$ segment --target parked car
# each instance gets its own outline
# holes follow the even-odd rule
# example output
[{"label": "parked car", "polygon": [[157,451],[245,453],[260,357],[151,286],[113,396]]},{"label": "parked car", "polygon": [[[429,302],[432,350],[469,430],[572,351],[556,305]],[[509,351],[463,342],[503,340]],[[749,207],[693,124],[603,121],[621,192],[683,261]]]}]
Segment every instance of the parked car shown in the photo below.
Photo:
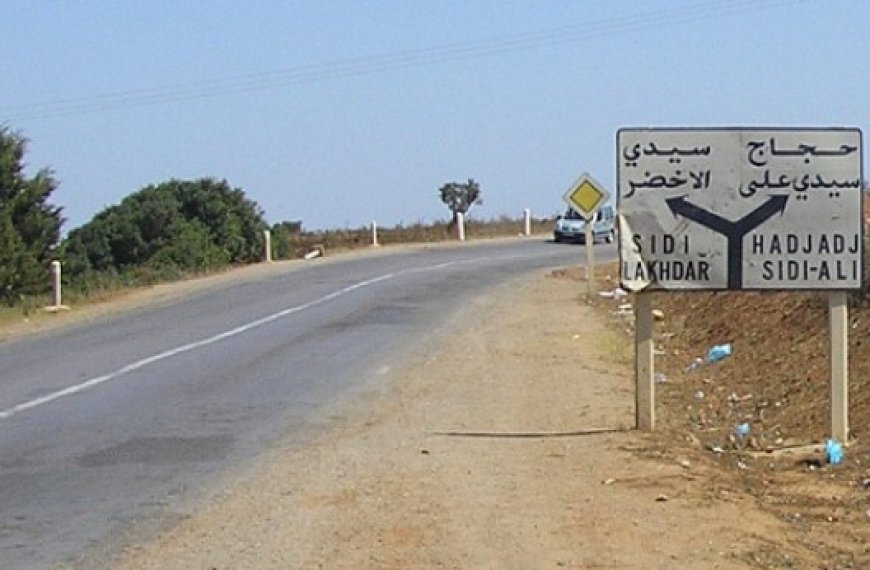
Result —
[{"label": "parked car", "polygon": [[[558,243],[563,242],[572,242],[585,243],[586,220],[577,212],[569,208],[565,213],[557,218],[554,228],[554,241]],[[593,243],[601,241],[612,243],[615,237],[615,220],[613,207],[608,205],[599,208],[594,218],[592,227]]]}]

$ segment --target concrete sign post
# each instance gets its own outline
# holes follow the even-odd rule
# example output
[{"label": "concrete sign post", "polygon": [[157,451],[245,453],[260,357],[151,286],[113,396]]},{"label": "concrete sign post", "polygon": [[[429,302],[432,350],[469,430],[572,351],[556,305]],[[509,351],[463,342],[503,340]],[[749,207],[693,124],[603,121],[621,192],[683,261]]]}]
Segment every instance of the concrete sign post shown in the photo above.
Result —
[{"label": "concrete sign post", "polygon": [[655,426],[654,346],[652,309],[651,304],[651,293],[645,292],[639,292],[635,300],[635,331],[636,353],[635,365],[636,369],[636,425],[638,429],[652,431]]},{"label": "concrete sign post", "polygon": [[[862,137],[859,129],[720,128],[716,129],[621,129],[617,135],[617,174],[620,247],[620,273],[623,287],[632,291],[679,290],[830,290],[832,435],[844,443],[848,435],[847,398],[846,312],[845,290],[860,289],[863,280]],[[646,379],[638,378],[638,394]]]},{"label": "concrete sign post", "polygon": [[830,370],[831,377],[830,388],[831,414],[830,419],[830,433],[833,438],[842,442],[847,442],[849,432],[848,409],[848,321],[847,294],[843,291],[829,292]]},{"label": "concrete sign post", "polygon": [[564,200],[569,207],[585,219],[584,236],[586,256],[586,272],[589,297],[595,294],[594,256],[593,245],[594,238],[593,229],[595,215],[602,205],[609,199],[610,195],[604,186],[595,181],[588,173],[583,173],[569,188],[564,196]]}]

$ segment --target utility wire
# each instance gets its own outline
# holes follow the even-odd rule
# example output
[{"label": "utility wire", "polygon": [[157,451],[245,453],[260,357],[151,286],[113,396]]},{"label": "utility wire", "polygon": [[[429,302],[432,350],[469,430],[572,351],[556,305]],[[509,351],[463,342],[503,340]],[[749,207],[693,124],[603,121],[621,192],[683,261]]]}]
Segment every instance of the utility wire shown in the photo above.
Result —
[{"label": "utility wire", "polygon": [[385,73],[434,64],[455,62],[589,41],[597,38],[660,27],[669,27],[741,13],[801,3],[808,0],[785,0],[762,2],[758,0],[735,0],[728,2],[714,0],[682,6],[513,35],[334,61],[178,85],[109,93],[98,95],[11,106],[0,107],[0,117],[17,120],[50,118],[210,98],[219,96],[277,89],[287,86]]}]

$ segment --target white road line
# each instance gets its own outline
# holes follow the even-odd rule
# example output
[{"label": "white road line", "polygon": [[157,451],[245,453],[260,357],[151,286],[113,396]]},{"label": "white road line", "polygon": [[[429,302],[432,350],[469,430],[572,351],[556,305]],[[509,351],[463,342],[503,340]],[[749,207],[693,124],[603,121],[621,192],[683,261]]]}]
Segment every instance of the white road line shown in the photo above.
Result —
[{"label": "white road line", "polygon": [[496,259],[506,259],[506,257],[492,257],[452,261],[430,266],[405,270],[386,274],[356,283],[304,304],[288,308],[207,338],[176,347],[134,362],[107,374],[99,376],[28,401],[23,402],[0,412],[0,420],[7,419],[17,414],[49,403],[64,397],[80,393],[120,377],[128,373],[167,359],[238,335],[292,314],[300,312],[335,299],[357,290],[404,275],[438,270],[455,265],[470,263],[478,263]]}]

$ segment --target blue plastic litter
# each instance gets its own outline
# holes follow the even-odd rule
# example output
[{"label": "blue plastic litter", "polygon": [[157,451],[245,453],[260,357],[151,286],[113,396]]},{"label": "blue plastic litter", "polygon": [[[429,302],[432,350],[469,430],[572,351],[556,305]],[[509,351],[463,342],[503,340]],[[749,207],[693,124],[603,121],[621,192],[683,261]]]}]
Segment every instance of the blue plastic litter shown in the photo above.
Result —
[{"label": "blue plastic litter", "polygon": [[723,359],[724,358],[731,355],[732,351],[731,344],[724,344],[720,345],[716,345],[710,348],[707,354],[706,359],[707,363],[713,363]]},{"label": "blue plastic litter", "polygon": [[843,459],[843,450],[841,445],[834,439],[828,439],[825,446],[825,450],[828,463],[834,465],[841,463]]},{"label": "blue plastic litter", "polygon": [[750,432],[751,428],[749,422],[745,422],[740,424],[735,427],[735,434],[741,437],[746,437]]}]

